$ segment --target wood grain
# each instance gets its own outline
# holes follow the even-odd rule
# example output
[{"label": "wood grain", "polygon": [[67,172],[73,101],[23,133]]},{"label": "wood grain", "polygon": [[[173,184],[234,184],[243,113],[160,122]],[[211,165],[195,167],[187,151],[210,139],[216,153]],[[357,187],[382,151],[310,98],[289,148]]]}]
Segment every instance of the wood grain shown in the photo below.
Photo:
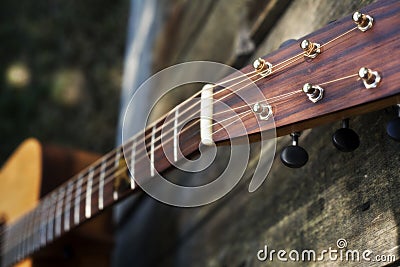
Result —
[{"label": "wood grain", "polygon": [[[380,72],[382,76],[382,80],[378,87],[373,89],[366,89],[358,78],[352,78],[322,86],[325,90],[324,98],[315,104],[308,100],[305,94],[301,92],[289,98],[272,103],[274,114],[274,123],[257,120],[255,116],[248,116],[242,120],[249,134],[270,130],[276,127],[278,136],[322,124],[354,115],[369,112],[398,102],[400,90],[398,86],[400,79],[398,72],[400,61],[391,59],[400,57],[399,49],[400,45],[399,37],[400,5],[399,1],[380,1],[360,11],[374,16],[374,26],[365,33],[355,30],[334,42],[324,47],[321,54],[314,60],[306,60],[302,59],[284,69],[256,82],[258,86],[267,100],[293,91],[300,90],[305,83],[319,84],[357,73],[360,68],[364,66]],[[342,19],[334,22],[288,46],[278,50],[263,58],[275,65],[302,52],[299,46],[301,40],[306,39],[323,44],[356,26],[349,15]],[[246,95],[248,103],[254,103],[261,100],[250,95],[253,89],[242,88],[241,84],[233,87],[232,91],[239,91]],[[233,109],[246,104],[235,96],[231,96],[222,101]],[[236,124],[232,124],[230,131],[230,138],[242,136]],[[229,139],[222,130],[213,136],[215,141],[223,141]],[[250,65],[241,70],[244,74],[253,71]],[[214,117],[217,121],[224,120],[224,115]],[[222,97],[228,93],[222,91],[217,97]],[[213,131],[218,131],[219,127],[215,127]]]}]

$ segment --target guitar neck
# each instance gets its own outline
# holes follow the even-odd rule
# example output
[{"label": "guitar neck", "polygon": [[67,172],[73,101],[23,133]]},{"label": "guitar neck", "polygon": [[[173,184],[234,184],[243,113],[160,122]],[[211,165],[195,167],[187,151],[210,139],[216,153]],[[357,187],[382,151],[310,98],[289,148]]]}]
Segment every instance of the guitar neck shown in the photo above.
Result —
[{"label": "guitar neck", "polygon": [[[180,132],[174,131],[178,117],[171,117],[160,120],[145,131],[137,135],[124,144],[111,151],[44,197],[34,209],[17,220],[5,226],[3,230],[2,259],[2,266],[9,266],[19,261],[62,236],[98,214],[103,210],[113,205],[124,198],[139,191],[140,187],[134,182],[145,183],[150,183],[158,173],[166,170],[171,167],[171,162],[175,162],[191,154],[197,150],[200,143],[199,122],[194,122],[183,128]],[[157,130],[161,125],[165,134],[161,137],[161,131]],[[179,147],[183,147],[178,155],[177,151]]]}]

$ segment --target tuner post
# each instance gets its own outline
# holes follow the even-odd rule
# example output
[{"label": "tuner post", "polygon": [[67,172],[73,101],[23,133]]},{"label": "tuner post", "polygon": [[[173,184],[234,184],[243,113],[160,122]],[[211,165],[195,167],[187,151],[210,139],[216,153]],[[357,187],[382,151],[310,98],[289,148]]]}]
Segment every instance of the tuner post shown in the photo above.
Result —
[{"label": "tuner post", "polygon": [[358,11],[354,13],[352,17],[353,21],[357,24],[357,28],[361,31],[364,32],[373,27],[373,18],[369,15],[364,14]]},{"label": "tuner post", "polygon": [[265,59],[259,58],[253,62],[253,66],[255,70],[260,76],[265,77],[271,74],[272,72],[272,67],[273,67],[271,63],[264,60]]},{"label": "tuner post", "polygon": [[300,47],[302,48],[304,52],[304,56],[312,59],[316,58],[321,52],[321,45],[317,43],[314,43],[306,39],[300,43]]},{"label": "tuner post", "polygon": [[273,113],[272,110],[272,106],[267,104],[257,102],[253,105],[252,110],[255,114],[257,114],[260,120],[267,120],[271,117]]},{"label": "tuner post", "polygon": [[321,87],[317,85],[313,85],[309,83],[307,83],[303,85],[302,91],[308,96],[309,100],[315,103],[322,99],[324,94],[324,89]]},{"label": "tuner post", "polygon": [[374,71],[365,67],[361,67],[358,73],[358,75],[363,81],[364,85],[366,88],[367,89],[376,88],[380,82],[381,81],[381,77],[379,73],[376,71]]}]

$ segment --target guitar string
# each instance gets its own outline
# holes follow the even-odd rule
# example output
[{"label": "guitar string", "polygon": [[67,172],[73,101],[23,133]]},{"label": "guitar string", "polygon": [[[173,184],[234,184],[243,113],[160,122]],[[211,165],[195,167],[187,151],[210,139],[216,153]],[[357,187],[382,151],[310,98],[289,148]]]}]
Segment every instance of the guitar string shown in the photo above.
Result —
[{"label": "guitar string", "polygon": [[[279,68],[272,71],[271,74],[289,65],[298,60],[298,59],[295,58],[304,55],[304,53],[301,53],[282,62],[275,65],[275,67],[282,64],[286,62],[289,62],[289,64],[286,64]],[[338,39],[357,28],[356,26],[355,28],[351,29],[337,37],[333,39],[322,45],[321,46],[321,47],[330,43]],[[199,91],[199,92],[192,96],[192,99],[197,95],[203,91]],[[114,156],[116,151],[112,151],[112,153],[108,153],[108,154],[112,154]],[[240,76],[232,79],[231,80],[234,80],[240,78]],[[219,85],[221,84],[217,84],[212,87],[220,86]],[[214,95],[218,93],[222,91],[219,91],[213,94]],[[351,77],[353,77],[358,74],[354,74],[356,75],[351,75]],[[346,78],[345,76],[344,78],[340,78],[339,80]],[[250,73],[254,73],[257,71],[254,71]],[[227,81],[222,81],[225,82],[231,81],[229,80]],[[255,76],[259,74],[257,72]],[[163,119],[164,118],[161,118],[161,122]],[[236,92],[232,92],[231,94],[234,93]],[[241,89],[243,88],[239,88],[239,90]],[[175,107],[178,108],[179,106]],[[333,81],[332,81],[330,82],[335,82]],[[326,83],[325,83],[323,84],[328,84]],[[154,123],[157,124],[157,123],[158,122]],[[165,126],[163,125],[162,125],[163,127]],[[101,159],[104,160],[104,158]],[[291,60],[294,59],[293,61]],[[228,96],[229,94],[228,95],[225,96]]]},{"label": "guitar string", "polygon": [[[29,238],[36,234],[37,235],[41,231],[41,227],[35,227],[41,219],[42,216],[38,217],[39,216],[34,216],[33,221],[33,228],[29,226],[28,231],[27,238],[24,238],[15,245],[10,245],[16,242],[14,241],[9,243],[10,249],[20,245],[25,243]],[[104,183],[106,185],[113,181],[116,176],[123,174],[126,170],[125,168],[120,170],[115,171],[115,166],[112,170],[109,169],[106,175]],[[252,110],[248,110],[241,113],[236,116],[227,118],[223,120],[224,121],[229,120],[233,118],[237,118],[234,121],[224,127],[228,127],[232,124],[239,119],[243,119],[245,116],[249,115]],[[53,193],[52,199],[49,199],[53,202],[49,205],[56,205],[58,208],[59,202],[57,197],[58,193]],[[62,211],[61,216],[54,214],[51,220],[54,224],[56,219],[61,217],[63,214],[66,215]],[[73,200],[74,203],[69,209],[70,212],[74,210],[76,205],[75,199],[71,199],[70,204]],[[34,215],[33,212],[36,210],[32,210],[25,216],[28,218]],[[98,187],[94,187],[99,184],[94,184],[92,194],[98,191]],[[66,202],[62,201],[61,209],[64,211],[65,209]],[[48,214],[45,214],[47,218],[46,225],[46,229],[47,229],[49,222],[48,218],[49,212],[45,212]],[[234,109],[238,109],[249,106],[244,104],[243,106],[237,107]],[[85,199],[81,198],[79,203],[79,207]],[[221,123],[222,121],[218,122],[210,126],[212,126]],[[221,128],[214,133],[218,132],[225,128]],[[83,197],[85,193],[83,193],[79,196]],[[55,230],[53,227],[53,233]],[[61,218],[60,223],[62,223]],[[244,116],[242,115],[247,114]],[[238,118],[235,117],[239,116]]]},{"label": "guitar string", "polygon": [[[236,115],[229,118],[224,119],[223,121],[229,120],[235,117],[235,120],[214,132],[211,134],[215,134],[220,131],[225,129],[238,120],[243,120],[243,118],[252,113],[249,113],[253,110],[248,110]],[[22,239],[17,245],[25,243],[27,239],[35,234],[39,234],[39,232],[33,230],[36,229],[35,225],[37,225],[38,217],[34,216],[33,228],[28,226],[27,232],[29,233],[28,238]],[[333,80],[318,84],[319,86],[325,85],[339,81],[357,76],[359,74],[353,74],[344,77],[338,78]],[[114,167],[111,174],[115,178],[127,171],[125,168],[115,171],[115,167]],[[59,215],[54,214],[53,219],[52,218],[53,223],[59,218],[61,224],[61,218],[64,213],[60,212],[62,213]],[[109,173],[106,174],[105,184],[107,184],[113,180]],[[244,107],[248,107],[248,105],[242,105],[244,106],[235,107],[234,111]],[[59,204],[58,199],[53,199],[54,204],[58,206]],[[63,200],[62,203],[61,208],[65,208],[66,203]],[[210,127],[214,126],[221,123],[222,121],[212,124]],[[32,216],[33,211],[27,214],[27,218],[28,217]],[[76,205],[74,204],[69,210],[75,209]],[[303,90],[293,91],[294,94],[302,91]],[[97,192],[98,186],[93,191],[93,193]],[[83,197],[79,204],[79,205],[84,201]],[[48,220],[45,227],[48,228]],[[190,128],[191,126],[187,127]],[[283,103],[278,103],[281,104]],[[225,112],[220,112],[223,113]]]},{"label": "guitar string", "polygon": [[[106,178],[107,178],[109,174],[115,170],[115,167],[113,168],[108,168],[114,165],[115,166],[115,160],[116,159],[112,158],[108,160],[107,161],[103,160],[103,164],[104,164],[106,170],[105,174]],[[53,192],[53,193],[49,195],[49,197],[50,201],[57,198],[57,193]],[[244,104],[246,105],[239,106],[234,108],[233,110],[237,110],[247,107],[252,104]],[[193,126],[200,121],[195,121],[190,125],[186,127],[188,128],[183,129],[183,133],[184,132],[189,128]],[[215,115],[219,115],[227,112],[231,112],[232,110],[226,110],[216,113],[215,114]],[[65,193],[64,200],[67,196],[71,196],[75,194],[74,190],[69,195]],[[85,178],[85,176],[81,172],[79,179]],[[294,92],[290,93],[292,95],[301,91],[302,90],[299,90]],[[173,139],[169,138],[164,142],[167,143],[169,142]],[[141,157],[136,160],[140,160],[143,158],[143,154],[141,155],[137,155]],[[156,147],[155,146],[155,150],[159,149],[162,146],[160,145]],[[85,195],[85,191],[79,196],[81,197]],[[220,122],[231,119],[232,117],[223,120]],[[127,153],[131,152],[131,150],[127,148]],[[96,183],[92,185],[94,187],[99,184],[97,183]],[[247,110],[246,113],[251,111],[253,110]],[[237,115],[239,117],[242,113],[238,114]],[[76,185],[72,183],[71,186],[72,186]],[[72,202],[75,199],[71,199]],[[211,126],[218,124],[216,123]],[[97,176],[93,175],[95,177],[99,177]],[[281,96],[279,97],[283,99]],[[97,180],[93,181],[96,182]],[[84,184],[81,185],[84,186]]]},{"label": "guitar string", "polygon": [[[267,76],[260,79],[265,78],[280,70],[284,69],[285,67],[290,65],[300,59],[304,56],[305,52],[301,52],[301,53],[295,55],[287,59],[272,66],[271,73]],[[321,48],[344,36],[357,29],[357,26],[356,26],[340,35],[323,44],[321,44]],[[254,71],[253,71],[244,75],[248,77],[250,79],[255,77],[260,74],[264,74],[269,71],[267,70],[269,69],[260,72]],[[152,127],[163,120],[166,117],[162,117],[149,125],[148,128]],[[180,104],[184,104],[191,100],[202,92],[202,90],[201,90],[196,93],[190,98]],[[187,110],[180,111],[180,114],[184,114],[197,104],[195,102],[195,104],[186,109]],[[170,111],[170,113],[174,112],[178,107],[179,109],[179,105],[178,105]],[[214,96],[219,93],[223,91],[222,90],[214,93],[210,96]],[[151,138],[151,134],[146,134],[146,139]],[[248,79],[244,79],[238,83],[230,86],[234,86]],[[222,85],[220,84],[216,84],[212,86],[214,88]],[[246,75],[250,74],[254,74],[256,75],[249,77]],[[230,80],[224,81],[222,82],[228,82],[235,79],[235,78]],[[284,65],[279,68],[277,68],[277,66],[281,66],[279,65]],[[231,94],[226,95],[230,97]],[[256,81],[252,81],[254,82],[258,81],[257,79]],[[240,78],[240,75],[239,77],[236,78]]]},{"label": "guitar string", "polygon": [[[107,165],[106,168],[108,168],[109,162],[111,158],[111,161],[114,157],[116,153],[120,148],[118,148],[109,152],[103,156],[103,157],[96,161],[76,175],[72,177],[69,181],[67,181],[59,186],[60,187],[65,187],[66,183],[72,182],[73,186],[75,185],[74,183],[78,181],[80,179],[85,178],[89,172],[93,170],[92,166],[96,166],[93,168],[96,170],[99,168],[103,161],[107,161]],[[215,88],[217,85],[221,85],[224,83],[235,80],[235,79],[242,78],[242,76],[238,76],[226,81],[224,81],[218,84],[214,85]],[[198,92],[179,105],[182,105],[195,97],[200,93]],[[7,230],[7,228],[11,228],[12,226],[16,226],[16,224],[12,224],[10,225],[6,225],[4,230]],[[44,197],[41,202],[44,202],[46,199],[51,197],[49,196]],[[246,75],[254,73],[258,72],[257,71],[253,71],[251,72],[244,75]],[[72,195],[75,192],[71,192]],[[157,121],[153,123],[153,124],[158,122]],[[160,121],[163,119],[161,117]],[[96,175],[99,173],[97,171]]]},{"label": "guitar string", "polygon": [[333,83],[339,81],[354,77],[358,76],[357,72],[356,74],[354,74],[346,76],[339,78],[333,80],[318,84],[318,86],[322,86]]},{"label": "guitar string", "polygon": [[[301,52],[301,53],[295,55],[287,59],[272,66],[271,73],[266,76],[260,78],[262,79],[267,77],[293,63],[302,58],[305,54],[305,52]],[[246,76],[250,79],[255,77],[259,75],[260,74],[264,74],[269,71],[268,70],[267,68],[266,70],[258,72],[256,70],[246,74],[243,76]],[[356,27],[353,28],[338,36],[324,44],[321,44],[321,48],[334,41],[340,38],[354,30],[358,28]],[[179,105],[172,109],[169,113],[173,113],[179,106],[188,102],[188,100],[192,100],[195,96],[199,95],[202,91],[201,89],[200,91],[196,92],[192,97],[183,102]],[[158,123],[162,121],[165,117],[162,117],[154,122],[150,124],[149,124],[147,129],[151,128]],[[201,103],[200,102],[196,103],[185,110],[181,111],[180,110],[180,114],[183,114],[188,111],[195,105]],[[210,96],[214,96],[219,93],[223,91],[221,90],[222,91],[217,91]],[[217,84],[211,86],[214,88],[222,85],[217,83]],[[151,138],[151,134],[146,134],[146,139]],[[234,86],[248,79],[244,79],[238,83],[230,86]],[[250,77],[247,76],[248,74],[252,74],[255,73],[255,75]],[[281,65],[285,64],[281,68],[276,68],[276,67]],[[222,82],[227,82],[235,79],[235,78],[231,80],[224,81]],[[253,83],[259,80],[258,78],[256,81],[252,81],[252,84]],[[235,92],[233,91],[232,93],[225,96],[230,96],[231,94]],[[289,62],[286,64],[283,63]],[[241,77],[236,77],[236,78],[240,78]]]},{"label": "guitar string", "polygon": [[[288,59],[281,63],[282,64],[285,62],[289,62],[289,63],[282,66],[281,68],[277,69],[274,71],[273,72],[279,71],[281,69],[289,65],[295,61],[299,60],[294,58],[296,58],[296,56],[293,57]],[[319,85],[324,85],[335,81],[337,80],[341,80],[347,78],[347,77],[343,77],[329,82],[325,82],[325,83]],[[337,39],[341,37],[340,36],[330,41],[325,44],[326,45],[331,42],[332,42]],[[352,29],[343,34],[344,35],[351,31],[355,29],[356,28]],[[353,74],[355,75],[350,75],[349,77],[353,77],[357,75],[358,74]],[[111,154],[115,155],[115,154],[114,150]],[[298,55],[300,56],[304,54],[302,53]],[[220,128],[220,130],[224,129],[225,128]],[[212,86],[215,88],[216,85]],[[195,97],[198,93],[194,95]],[[294,59],[292,62],[291,59]],[[255,74],[258,75],[258,74],[259,73]],[[57,203],[59,202],[57,201],[56,201]],[[276,66],[279,64],[275,65]],[[239,77],[234,77],[237,78]],[[240,87],[239,90],[241,89]],[[232,80],[234,80],[233,78]],[[300,89],[299,91],[301,91]],[[56,217],[55,215],[54,217]],[[272,72],[271,73],[272,75]],[[164,125],[163,126],[164,128]],[[103,159],[104,161],[104,158]],[[65,200],[65,197],[64,198]],[[35,218],[36,220],[36,217]]]},{"label": "guitar string", "polygon": [[[351,75],[334,80],[320,84],[321,85],[322,85],[345,79],[348,78],[356,76],[358,74],[353,74],[355,75]],[[32,235],[32,227],[30,227],[24,224],[25,228],[28,227],[28,233]],[[54,214],[53,218],[53,222],[54,221],[59,217],[61,216]],[[18,242],[17,245],[22,244],[20,243],[24,244],[26,240],[27,239],[22,239],[21,242]],[[34,227],[33,228],[36,229],[35,225],[37,225],[36,220],[37,222],[37,218],[35,215],[35,221],[33,224]],[[219,131],[225,128],[221,127],[219,130],[213,133],[214,134]],[[242,114],[252,111],[250,110],[247,111],[242,113]],[[28,213],[28,217],[30,217],[32,213]],[[58,204],[58,201],[57,199],[55,204],[59,205]],[[46,227],[48,227],[48,223],[46,223]],[[119,173],[117,171],[115,174],[114,175]],[[237,109],[240,108],[242,107],[237,107]],[[241,118],[238,119],[242,119],[244,116]],[[235,122],[237,120],[236,118]],[[249,105],[244,105],[247,106]],[[124,171],[126,170],[121,170]],[[301,91],[300,89],[299,91]],[[227,125],[226,127],[228,127]],[[62,202],[64,203],[64,201]],[[80,202],[82,202],[81,200]],[[64,206],[64,204],[62,205]],[[71,208],[70,210],[72,210]],[[65,197],[64,198],[65,200]]]},{"label": "guitar string", "polygon": [[[358,74],[355,74],[351,75],[337,79],[327,82],[320,84],[321,85],[325,85],[333,82],[342,80],[348,78],[356,76]],[[18,242],[17,245],[18,247],[22,242],[23,246],[26,240],[22,238],[21,242]],[[56,217],[59,217],[55,215],[54,216],[53,220],[55,220]],[[225,129],[221,127],[217,132],[220,130]],[[28,228],[28,232],[31,232],[30,228]],[[57,205],[58,203],[58,201],[54,201],[56,202]],[[31,212],[27,214],[30,215],[31,215]],[[250,110],[246,111],[248,112],[252,111]],[[3,231],[2,235],[3,235],[5,231]],[[48,226],[46,223],[46,227]],[[238,118],[240,119],[244,118],[242,117],[243,118]],[[35,211],[34,209],[32,212]],[[227,125],[226,127],[228,127]],[[36,217],[35,218],[36,220]]]},{"label": "guitar string", "polygon": [[[26,229],[23,230],[28,233],[27,238],[18,238],[18,242],[12,247],[11,244],[16,242],[10,242],[11,248],[14,248],[21,245],[29,245],[25,242],[30,239],[28,238],[33,238],[34,235],[40,234],[41,226],[39,228],[35,227],[37,224],[38,220],[41,221],[34,213],[35,210],[31,210],[25,217],[29,218],[34,215],[33,222],[30,223],[34,226],[30,227],[32,225],[24,225]],[[250,114],[254,114],[249,112],[253,110],[248,110],[241,113],[210,125],[210,127],[214,126],[221,123],[221,122],[235,118],[235,120],[217,130],[212,133],[213,135],[220,131],[225,129],[234,123],[238,120],[243,120],[243,118]],[[106,176],[105,180],[105,184],[115,180],[111,179],[117,177],[127,171],[125,168],[115,171],[115,167],[111,171],[112,173],[108,172],[105,176]],[[333,80],[318,84],[320,86],[325,85],[339,81],[357,76],[359,74],[353,74],[344,77],[338,78]],[[59,215],[54,214],[52,221],[54,223],[58,218],[61,225],[61,218],[64,213],[63,212]],[[59,206],[59,201],[57,197],[56,198],[52,197],[53,204]],[[250,105],[246,104],[235,108],[234,111],[248,106]],[[75,210],[76,204],[74,200],[74,205],[69,205],[71,206],[69,210],[71,212],[74,208]],[[66,202],[62,201],[61,209],[65,210]],[[79,207],[85,199],[81,198],[79,203]],[[98,187],[95,188],[91,194],[97,192]],[[303,91],[299,90],[292,92],[293,94]],[[45,225],[47,229],[49,223],[47,218],[47,221]],[[2,245],[2,251],[6,244],[4,242]],[[0,234],[4,235],[5,231]],[[167,141],[165,142],[170,142],[170,139]],[[84,192],[81,197],[86,193]],[[221,112],[217,114],[225,113]],[[140,160],[144,157],[142,157],[138,160]],[[53,233],[55,230],[53,227]],[[71,200],[70,204],[72,202],[72,198]],[[189,129],[191,126],[188,126]],[[65,199],[65,195],[63,199]],[[197,123],[198,121],[194,122]],[[56,210],[53,211],[56,212]]]},{"label": "guitar string", "polygon": [[[40,234],[41,226],[39,228],[35,227],[37,225],[38,217],[34,216],[34,222],[30,224],[34,227],[25,224],[25,232],[28,232],[27,238],[19,238],[18,242],[10,248],[12,249],[16,247],[18,248],[22,245],[23,246],[27,246],[27,248],[23,248],[29,253],[27,255],[32,252],[29,252],[29,246],[32,245],[25,242],[36,235]],[[246,116],[250,114],[251,110],[248,110],[239,114],[238,113],[239,118],[237,118],[233,121],[224,127],[223,127],[212,133],[214,134],[228,127],[232,124],[239,119],[242,120],[245,116],[239,117],[242,115],[248,113]],[[324,85],[338,81],[357,76],[357,74],[350,75],[340,78],[319,84],[320,85]],[[62,224],[61,218],[64,213],[62,211],[60,215],[56,215],[56,209],[54,209],[54,214],[52,217],[52,222],[54,225],[56,221],[59,217],[60,224]],[[127,170],[125,168],[113,173],[113,176],[117,176],[121,174]],[[58,199],[53,199],[53,204],[58,207],[59,203]],[[34,215],[32,209],[32,211],[28,213],[27,217],[29,218]],[[55,227],[53,224],[53,233],[56,239],[58,236],[55,235]],[[48,218],[45,225],[47,234],[47,228],[49,223]],[[242,105],[244,106],[234,108],[237,109],[249,106],[247,105]],[[70,208],[70,212],[76,206],[75,204]],[[107,185],[110,180],[107,176],[106,183]],[[62,201],[62,208],[64,208],[65,201]],[[227,120],[231,119],[237,116],[235,116],[228,118],[224,120]],[[84,200],[82,199],[79,204],[80,205]],[[5,243],[2,247],[2,252],[5,245]],[[43,247],[40,243],[38,247]],[[95,188],[94,192],[98,191]],[[218,122],[212,125],[220,123]],[[60,230],[60,235],[62,234]],[[8,253],[10,250],[7,250]]]},{"label": "guitar string", "polygon": [[[41,230],[42,232],[41,226],[38,228],[36,227],[28,229],[29,234],[27,238],[22,238],[22,240],[18,240],[17,244],[13,246],[10,245],[11,249],[17,247],[21,245],[26,245],[28,244],[24,244],[29,238],[30,237],[34,238],[34,235],[39,235]],[[234,118],[236,119],[235,120],[231,122],[223,128],[221,128],[213,133],[214,134],[228,127],[240,119],[241,120],[246,116],[250,114],[251,110],[247,110],[247,111],[241,113],[240,115],[246,114],[247,115],[241,117],[235,118],[236,117],[236,116],[225,119],[225,120],[229,120],[233,118]],[[111,175],[116,176],[117,176],[124,173],[127,169],[122,169],[115,172]],[[37,225],[38,217],[34,215],[34,220],[33,225]],[[54,224],[56,219],[62,217],[60,216],[54,215],[52,221]],[[108,176],[104,184],[108,184],[108,183],[113,180],[107,179],[112,177]],[[49,223],[48,218],[45,225],[46,229],[45,232],[47,235],[47,228]],[[58,205],[58,200],[54,199],[52,204],[57,205]],[[75,203],[72,207],[71,205],[70,211],[71,211],[76,207]],[[236,107],[236,109],[238,109],[243,107],[247,107],[247,105],[244,105],[240,107]],[[94,189],[93,193],[97,191],[98,187]],[[79,205],[84,201],[84,199],[81,199]],[[30,212],[27,217],[32,216],[31,212]],[[221,121],[214,124],[212,125],[215,125],[222,122],[223,121]],[[53,232],[55,232],[54,227],[53,225]],[[42,247],[41,243],[38,247]],[[63,202],[63,206],[65,204],[64,200]],[[60,224],[61,222],[62,224],[61,219],[60,219]],[[63,212],[61,215],[64,214]]]},{"label": "guitar string", "polygon": [[[115,169],[117,169],[115,163],[115,158],[110,161],[105,162],[105,169],[107,169],[105,173],[105,179],[110,177],[109,174],[114,174]],[[143,150],[139,150],[140,152],[139,154],[137,150],[135,153],[135,162],[141,161],[143,159],[148,156],[148,152]],[[168,146],[169,143],[173,140],[174,136],[172,136],[165,140],[154,148],[154,152],[164,146]],[[253,110],[249,109],[241,113],[212,124],[210,127],[214,126],[223,122],[252,111]],[[220,115],[224,113],[239,110],[247,107],[252,104],[246,104],[235,108],[231,110],[226,110],[213,115]],[[192,122],[185,128],[179,133],[180,135],[189,129],[197,124],[200,120],[195,120],[197,121]],[[122,146],[126,146],[130,147],[124,150],[126,155],[127,154],[133,151],[132,144],[128,145],[127,143]],[[286,98],[282,97],[279,99],[284,99],[303,91],[301,90],[291,92]],[[96,180],[92,186],[98,189],[97,184],[98,186],[97,179]],[[131,161],[133,159],[128,157],[124,159],[127,161]],[[84,196],[86,192],[82,192],[80,196]],[[149,149],[149,146],[147,146],[143,149]],[[274,103],[281,104],[281,102],[272,102]],[[112,166],[113,165],[115,166],[112,168],[107,168]],[[198,130],[195,134],[199,134]],[[159,138],[154,140],[161,140]],[[165,137],[168,134],[164,134]],[[140,142],[146,142],[141,140]],[[181,122],[184,123],[186,122]],[[92,191],[95,192],[97,191]]]},{"label": "guitar string", "polygon": [[[274,65],[271,74],[276,72],[284,68],[289,65],[298,60],[304,55],[304,51],[300,53]],[[242,76],[235,77],[228,80],[223,81],[212,86],[215,87],[214,88],[228,82],[236,80],[243,77],[243,76],[247,76],[247,78],[231,86],[234,86],[259,75],[258,71],[253,71],[248,73],[247,73]],[[321,47],[325,46],[334,41],[340,38],[358,28],[353,26],[353,28],[334,38],[324,44],[321,45]],[[260,77],[254,81],[240,88],[236,91],[232,91],[232,92],[224,96],[220,100],[221,100],[233,94],[249,85],[254,83],[266,77]],[[170,111],[170,113],[181,105],[186,103],[202,92],[201,89],[191,97],[180,104]],[[200,103],[200,101],[183,111],[180,111],[180,115],[182,115],[189,110],[194,106]],[[117,149],[108,153],[112,160],[116,153],[118,149]],[[122,145],[123,146],[134,140],[138,135],[143,133],[141,132],[132,137],[129,141]],[[98,165],[94,168],[99,168],[100,167],[99,163],[105,158],[103,156],[98,162],[92,163]],[[153,126],[162,121],[165,117],[156,121],[151,124],[149,124]],[[211,95],[214,96],[222,91],[218,91],[214,93]],[[86,173],[84,169],[82,172],[88,174],[89,168],[87,168]],[[248,74],[255,74],[254,76],[248,77]],[[145,135],[146,139],[152,135]],[[278,68],[275,67],[282,65],[284,64],[282,67]],[[160,128],[166,126],[164,123]],[[161,129],[156,131],[157,134]],[[170,121],[167,123],[171,123],[174,121]],[[108,156],[106,160],[110,159]],[[151,128],[150,125],[147,129]],[[292,94],[292,92],[286,94]],[[289,62],[286,64],[283,63]],[[261,72],[262,73],[268,70]],[[157,140],[153,140],[156,142]],[[285,95],[280,96],[286,96]]]},{"label": "guitar string", "polygon": [[[99,173],[99,168],[103,163],[103,161],[106,161],[106,165],[105,167],[106,169],[110,167],[113,163],[114,159],[114,157],[119,148],[115,150],[108,153],[103,157],[91,165],[92,166],[96,164],[95,168],[91,168],[90,166],[86,169],[80,172],[80,174],[85,173],[83,174],[87,174],[82,177],[88,179],[87,176],[88,173],[94,170],[95,171],[94,175],[98,175]],[[74,182],[78,181],[78,180],[81,175],[77,174],[75,179],[71,179],[66,182],[72,182],[74,185]],[[250,84],[238,89],[239,90],[248,86]],[[194,106],[195,106],[201,102],[199,102],[193,105]],[[220,84],[217,84],[213,86],[215,87]],[[255,76],[259,75],[259,73],[258,72]],[[82,196],[85,192],[84,192],[80,195]],[[162,125],[163,128],[166,125]],[[124,144],[126,146],[128,142]],[[75,192],[71,192],[72,195]],[[235,78],[239,78],[241,77],[237,77]],[[182,115],[182,111],[180,114]],[[258,81],[259,79],[255,80]],[[44,201],[45,199],[41,200]],[[98,163],[102,162],[101,163],[101,164]],[[67,196],[63,197],[66,198],[66,197]],[[257,71],[252,71],[255,72]],[[235,79],[230,79],[233,80]],[[195,94],[196,95],[199,93]],[[228,96],[223,96],[226,97]],[[157,141],[159,140],[154,140]]]},{"label": "guitar string", "polygon": [[[20,240],[18,240],[22,238],[13,238],[9,244],[8,244],[10,248],[7,252],[16,247],[25,245],[26,241],[31,237],[34,235],[38,235],[42,231],[41,227],[37,228],[37,227],[32,228],[34,229],[30,228],[28,230],[27,237]],[[110,173],[113,175],[107,175],[107,178],[105,180],[105,184],[107,184],[111,181],[113,181],[113,179],[109,179],[124,173],[127,169],[123,169],[116,172]],[[48,219],[49,212],[45,211],[46,213],[45,215],[47,218],[45,226],[45,233],[47,237],[47,228],[49,223],[50,223]],[[37,222],[42,220],[39,220],[39,217],[35,216],[34,215],[34,220],[33,225],[37,225]],[[54,223],[56,219],[61,217],[62,216],[53,215],[51,221]],[[58,205],[58,200],[53,199],[53,202],[49,205]],[[26,218],[30,217],[34,211],[35,210],[33,210],[26,214]],[[75,209],[76,203],[74,202],[75,203],[71,206],[69,210],[72,211]],[[18,228],[21,228],[19,222],[17,222],[17,230],[21,230],[21,229]],[[80,198],[79,206],[81,206],[82,202],[86,200],[82,198],[81,200]],[[95,189],[92,193],[93,193],[97,192],[96,188]],[[7,244],[3,243],[3,247],[6,245]],[[252,110],[249,110],[245,112],[249,112]],[[63,201],[63,206],[65,203],[65,201]],[[53,228],[53,232],[55,232],[54,229],[54,225]],[[62,223],[61,220],[60,218],[60,223]],[[24,232],[25,229],[22,230]],[[2,234],[4,234],[4,230]],[[40,247],[42,246],[40,243]],[[65,208],[65,206],[62,207]],[[70,219],[71,221],[71,216]]]},{"label": "guitar string", "polygon": [[[29,240],[29,238],[33,238],[36,235],[40,235],[43,230],[41,225],[39,228],[35,227],[31,228],[28,228],[28,233],[24,233],[26,237],[27,238],[16,238],[16,242],[9,242],[9,247],[12,249],[16,248],[21,249],[18,247],[23,246],[33,246],[30,244],[26,244],[27,240]],[[49,223],[50,223],[48,219],[47,219],[44,230],[46,237],[47,235],[48,228]],[[127,170],[119,170],[112,175],[117,176],[124,173]],[[57,218],[60,218],[60,223],[62,223],[61,220],[61,216],[54,215],[52,221],[53,224]],[[33,225],[37,225],[38,219],[39,218],[35,216]],[[70,211],[72,211],[75,207],[75,203],[72,207],[71,205]],[[38,247],[42,247],[44,244],[39,243]],[[28,219],[31,215],[31,212],[27,215]],[[82,199],[79,204],[79,206],[81,205],[82,201],[85,201]],[[2,247],[2,251],[9,252],[10,250],[5,251]],[[57,203],[53,203],[51,204],[58,205],[58,203]],[[55,232],[54,229],[54,225],[53,228],[53,232]],[[5,246],[7,244],[4,244],[4,248]],[[71,220],[71,216],[69,219]],[[15,245],[13,244],[16,243]]]}]

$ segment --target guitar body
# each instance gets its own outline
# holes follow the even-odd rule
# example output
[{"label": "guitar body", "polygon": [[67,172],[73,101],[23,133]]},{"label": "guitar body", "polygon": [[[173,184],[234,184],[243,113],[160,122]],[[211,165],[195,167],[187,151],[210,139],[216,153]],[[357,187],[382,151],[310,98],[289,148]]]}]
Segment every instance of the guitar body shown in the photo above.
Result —
[{"label": "guitar body", "polygon": [[[22,143],[1,169],[0,176],[0,215],[7,223],[11,223],[30,210],[35,207],[40,197],[42,167],[42,148],[39,142],[34,139],[29,139]],[[17,265],[27,267],[33,265],[31,259],[28,259]]]},{"label": "guitar body", "polygon": [[[0,172],[0,217],[6,225],[15,222],[19,217],[28,212],[36,206],[42,196],[54,189],[55,187],[98,158],[98,156],[90,153],[61,148],[54,146],[44,146],[37,140],[32,138],[24,141],[3,166]],[[72,231],[68,234],[27,259],[17,264],[18,267],[42,266],[87,266],[93,264],[97,266],[108,266],[112,242],[110,229],[111,213],[107,211],[93,220]]]}]

